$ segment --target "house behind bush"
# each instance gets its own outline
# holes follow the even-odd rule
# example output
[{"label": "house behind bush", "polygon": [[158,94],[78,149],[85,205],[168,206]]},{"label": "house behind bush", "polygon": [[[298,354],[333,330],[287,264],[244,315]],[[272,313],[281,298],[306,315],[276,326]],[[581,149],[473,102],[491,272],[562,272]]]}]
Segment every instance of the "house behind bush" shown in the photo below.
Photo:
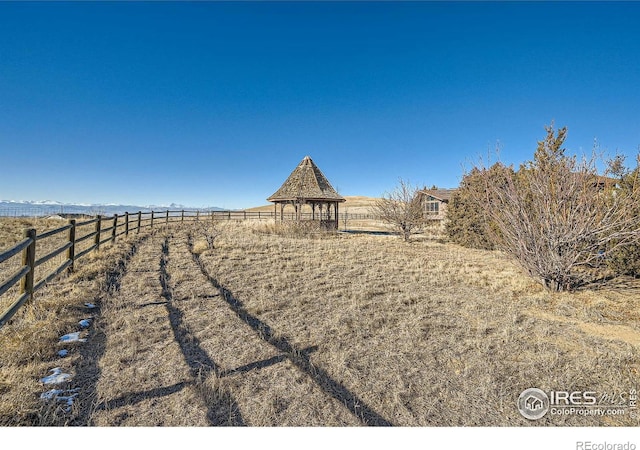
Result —
[{"label": "house behind bush", "polygon": [[419,191],[418,192],[418,197],[423,209],[426,218],[430,220],[442,220],[446,217],[448,204],[453,194],[457,189],[424,189]]}]

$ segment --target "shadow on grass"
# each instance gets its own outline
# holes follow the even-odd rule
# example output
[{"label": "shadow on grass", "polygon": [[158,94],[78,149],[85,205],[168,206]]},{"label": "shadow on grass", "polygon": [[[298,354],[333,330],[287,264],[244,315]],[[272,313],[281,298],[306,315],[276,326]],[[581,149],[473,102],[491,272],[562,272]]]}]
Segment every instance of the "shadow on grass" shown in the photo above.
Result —
[{"label": "shadow on grass", "polygon": [[[189,236],[188,244],[193,259],[212,286],[218,290],[222,297],[237,316],[257,333],[260,338],[285,354],[281,356],[288,358],[297,368],[305,373],[328,395],[339,401],[358,419],[364,424],[370,426],[393,426],[393,424],[381,416],[344,386],[335,380],[323,369],[315,366],[311,363],[308,354],[310,349],[299,350],[292,346],[285,337],[277,336],[269,325],[247,311],[241,302],[233,296],[232,292],[220,285],[218,281],[208,273],[199,256],[193,252],[192,240]],[[279,356],[272,358],[276,364],[275,358],[282,358]]]},{"label": "shadow on grass", "polygon": [[158,398],[170,395],[180,391],[190,383],[184,382],[180,382],[171,386],[151,389],[146,391],[127,393],[118,398],[101,403],[96,410],[108,410],[118,408],[129,405],[134,405],[143,401],[154,398]]},{"label": "shadow on grass", "polygon": [[[224,370],[210,358],[197,339],[193,336],[185,322],[183,313],[175,305],[176,300],[170,286],[170,277],[167,267],[169,255],[169,242],[166,238],[162,246],[159,273],[163,301],[146,303],[138,307],[160,306],[164,305],[168,312],[170,323],[175,339],[179,346],[194,380],[180,382],[172,385],[136,392],[128,392],[117,398],[100,403],[94,410],[111,410],[133,405],[152,399],[166,397],[182,391],[186,386],[194,386],[207,405],[207,421],[212,426],[246,426],[237,403],[228,392],[212,388],[203,382],[211,372],[218,378],[237,375],[272,366],[287,359],[287,355],[281,355],[248,364],[232,369]],[[118,277],[113,275],[109,278],[115,282],[108,285],[108,290],[115,294],[119,289],[119,279],[126,274],[126,265],[121,265]],[[101,343],[98,358],[104,353],[106,338],[102,332],[101,339],[95,341]],[[128,413],[122,413],[116,417],[117,422],[122,422],[129,417]],[[306,354],[316,351],[317,347],[310,347],[301,351]],[[215,297],[221,294],[216,294],[208,296],[198,296],[203,298]],[[100,374],[98,370],[94,377],[97,382]],[[92,386],[95,392],[95,381]]]},{"label": "shadow on grass", "polygon": [[352,230],[346,229],[348,230],[341,230],[337,231],[340,233],[351,234],[360,234],[376,236],[398,236],[398,233],[389,231],[379,231],[357,230]]},{"label": "shadow on grass", "polygon": [[[265,368],[276,364],[284,361],[288,359],[288,355],[281,354],[267,359],[255,362],[233,369],[222,372],[221,376],[231,376],[246,373],[252,370]],[[304,354],[308,354],[314,352],[319,348],[317,346],[313,346],[302,350],[301,352]]]},{"label": "shadow on grass", "polygon": [[584,283],[576,288],[575,291],[600,290],[605,290],[614,291],[622,293],[636,293],[640,288],[640,278],[636,278],[628,275],[607,275],[592,281]]},{"label": "shadow on grass", "polygon": [[[169,241],[167,237],[162,246],[162,254],[160,262],[160,281],[162,288],[162,296],[166,301],[165,306],[168,312],[171,325],[175,339],[179,345],[190,371],[191,376],[197,381],[204,381],[211,371],[219,378],[224,374],[222,368],[215,363],[201,346],[199,341],[189,330],[185,323],[183,313],[173,305],[173,296],[170,286],[170,276],[167,270],[167,265],[169,254]],[[231,426],[245,426],[238,404],[228,391],[215,391],[205,383],[201,383],[198,391],[208,407],[207,418],[210,424],[216,426],[224,425]],[[207,399],[216,399],[215,404],[210,404]]]}]

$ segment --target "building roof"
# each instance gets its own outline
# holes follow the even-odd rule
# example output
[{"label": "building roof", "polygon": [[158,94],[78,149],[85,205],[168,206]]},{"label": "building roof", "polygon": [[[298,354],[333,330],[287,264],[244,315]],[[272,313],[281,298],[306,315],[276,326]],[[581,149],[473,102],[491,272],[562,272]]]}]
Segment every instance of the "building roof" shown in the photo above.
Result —
[{"label": "building roof", "polygon": [[439,200],[447,202],[449,201],[452,195],[457,189],[425,189],[420,191],[420,193],[431,196]]},{"label": "building roof", "polygon": [[309,156],[305,157],[289,176],[279,189],[266,200],[271,202],[288,201],[321,201],[344,202],[346,200],[336,192],[327,179]]}]

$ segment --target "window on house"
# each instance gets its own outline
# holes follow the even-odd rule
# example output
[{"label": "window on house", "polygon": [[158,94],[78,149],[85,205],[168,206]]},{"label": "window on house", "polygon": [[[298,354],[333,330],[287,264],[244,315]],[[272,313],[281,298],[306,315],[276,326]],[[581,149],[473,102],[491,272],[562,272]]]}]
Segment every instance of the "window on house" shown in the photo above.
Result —
[{"label": "window on house", "polygon": [[429,214],[438,214],[439,212],[439,206],[440,202],[436,201],[428,201],[426,202],[425,203],[425,212]]}]

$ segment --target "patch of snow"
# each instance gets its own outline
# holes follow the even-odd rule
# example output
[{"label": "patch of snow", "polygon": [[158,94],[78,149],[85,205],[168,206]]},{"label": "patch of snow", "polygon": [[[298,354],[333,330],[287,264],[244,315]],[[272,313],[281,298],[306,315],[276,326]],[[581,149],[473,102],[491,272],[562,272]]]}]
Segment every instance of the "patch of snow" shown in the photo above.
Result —
[{"label": "patch of snow", "polygon": [[[78,395],[77,391],[80,390],[76,388],[71,390],[65,390],[53,389],[42,394],[41,393],[40,399],[45,400],[54,400],[66,403],[68,407],[71,407],[74,400]],[[60,395],[66,393],[71,395]],[[68,408],[67,411],[70,409]]]},{"label": "patch of snow", "polygon": [[73,377],[69,374],[62,372],[61,368],[57,367],[58,368],[51,369],[52,375],[43,378],[39,381],[45,384],[59,384],[69,380],[69,379]]},{"label": "patch of snow", "polygon": [[70,333],[60,337],[60,342],[86,342],[86,339],[82,338],[81,340],[80,336],[79,338],[80,332],[76,332],[74,333]]},{"label": "patch of snow", "polygon": [[[60,396],[55,399],[57,400],[66,402],[67,406],[71,407],[73,404],[74,398],[79,394],[73,394],[70,396]],[[67,412],[71,409],[69,408],[68,407]]]},{"label": "patch of snow", "polygon": [[52,389],[52,390],[45,392],[40,395],[40,399],[45,400],[50,400],[54,398],[56,396],[65,392],[62,390],[56,389]]},{"label": "patch of snow", "polygon": [[68,350],[64,349],[58,352],[58,355],[61,357],[66,357],[68,354]]},{"label": "patch of snow", "polygon": [[79,325],[83,328],[86,328],[90,326],[92,318],[88,318],[86,319],[82,319],[84,320],[79,321]]},{"label": "patch of snow", "polygon": [[96,308],[96,305],[92,303],[84,303],[84,306],[88,308],[88,309],[92,309]]}]

